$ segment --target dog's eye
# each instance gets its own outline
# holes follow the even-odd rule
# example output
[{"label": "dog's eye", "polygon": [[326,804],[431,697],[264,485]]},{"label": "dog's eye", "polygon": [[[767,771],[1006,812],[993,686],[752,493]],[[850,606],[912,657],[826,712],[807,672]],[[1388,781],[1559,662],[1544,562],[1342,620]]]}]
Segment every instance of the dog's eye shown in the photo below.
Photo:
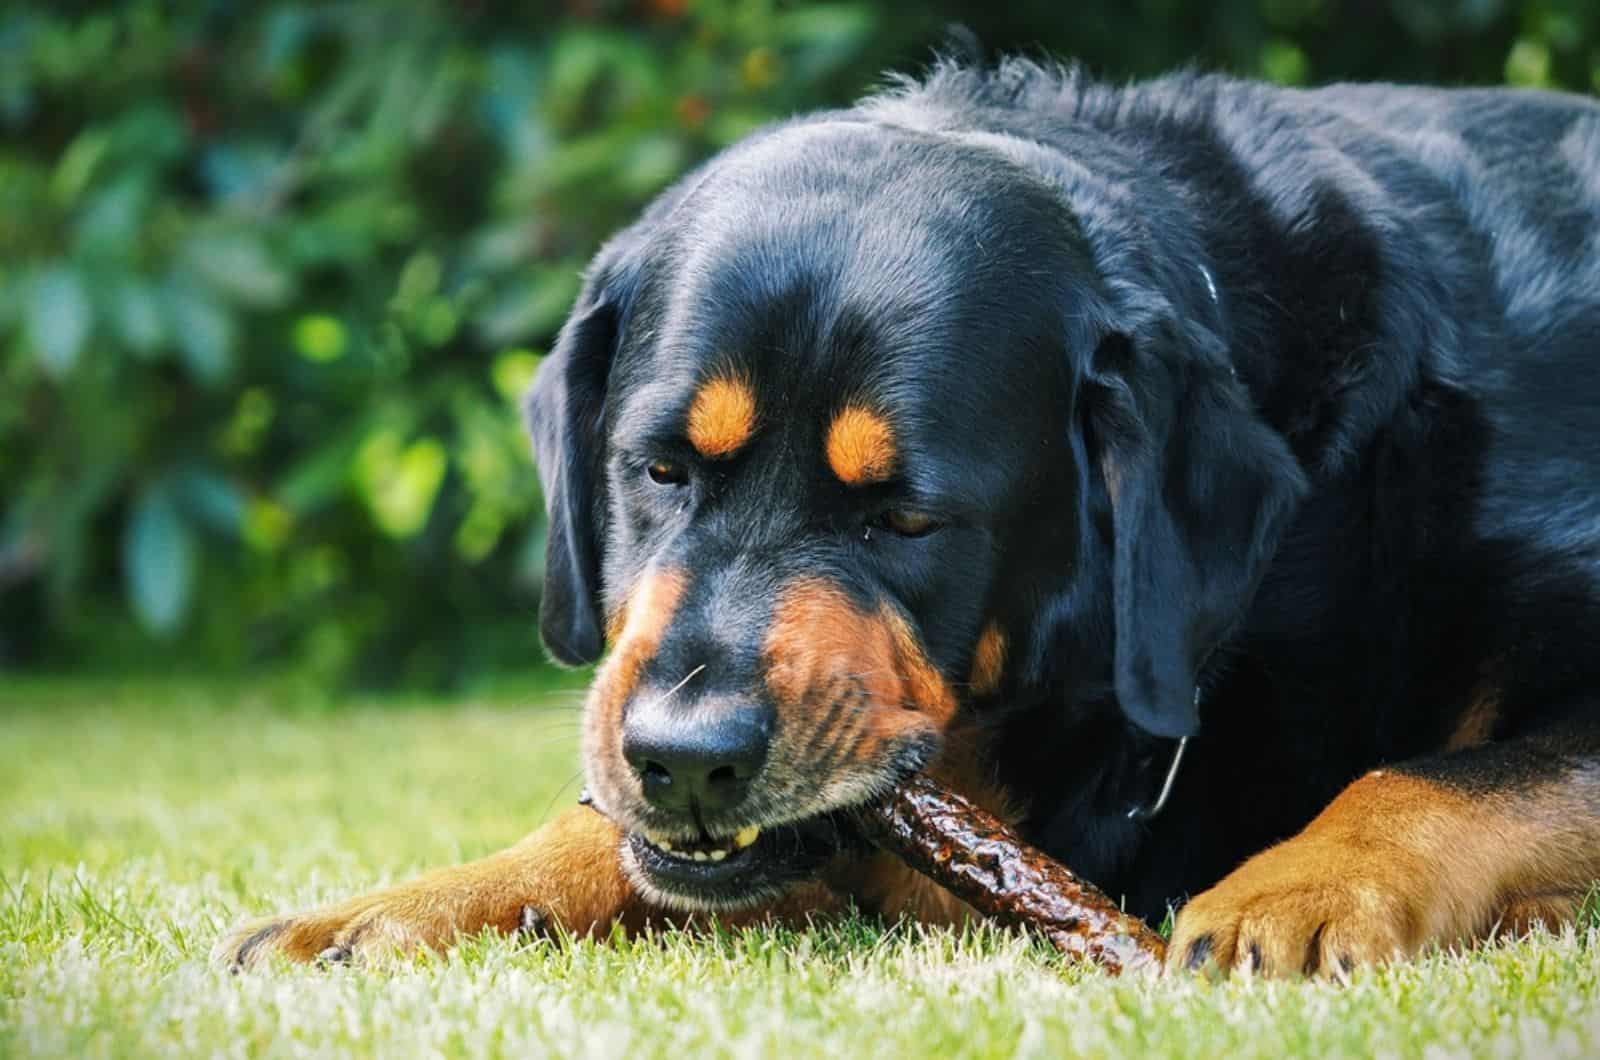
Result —
[{"label": "dog's eye", "polygon": [[906,537],[921,537],[939,528],[939,524],[927,513],[911,509],[891,509],[878,516],[874,525]]},{"label": "dog's eye", "polygon": [[657,460],[650,463],[647,468],[647,473],[652,481],[659,485],[681,486],[687,483],[688,479],[687,472],[683,466],[675,462],[664,460]]}]

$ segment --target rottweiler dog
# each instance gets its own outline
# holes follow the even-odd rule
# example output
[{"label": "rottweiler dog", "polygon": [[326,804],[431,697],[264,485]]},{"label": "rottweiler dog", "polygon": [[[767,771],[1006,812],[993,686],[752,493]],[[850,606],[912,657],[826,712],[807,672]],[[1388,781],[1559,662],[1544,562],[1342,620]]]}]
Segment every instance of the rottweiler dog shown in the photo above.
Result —
[{"label": "rottweiler dog", "polygon": [[816,113],[756,132],[679,181],[601,250],[525,405],[550,517],[541,629],[549,653],[569,665],[602,659],[584,711],[587,799],[503,853],[337,906],[243,926],[218,944],[219,959],[243,967],[271,952],[331,962],[393,948],[441,947],[484,928],[589,932],[712,913],[733,921],[860,909],[950,923],[966,908],[857,838],[849,811],[919,769],[999,811],[1041,847],[1151,919],[1179,907],[1169,963],[1276,974],[1327,973],[1577,916],[1600,871],[1600,104],[1550,93],[1344,85],[1301,91],[1190,73],[1123,88],[1029,61],[945,61],[848,109]]}]

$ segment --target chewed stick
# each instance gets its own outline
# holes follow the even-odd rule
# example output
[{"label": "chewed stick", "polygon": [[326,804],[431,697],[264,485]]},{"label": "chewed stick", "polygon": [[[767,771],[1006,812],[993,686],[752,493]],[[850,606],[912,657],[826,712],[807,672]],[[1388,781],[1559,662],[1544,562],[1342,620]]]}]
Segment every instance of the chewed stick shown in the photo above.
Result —
[{"label": "chewed stick", "polygon": [[986,916],[1042,935],[1063,953],[1091,960],[1112,973],[1159,971],[1165,956],[1165,941],[1142,920],[1122,911],[1102,892],[1023,840],[1004,822],[966,799],[918,775],[863,812],[863,824],[870,838]]}]

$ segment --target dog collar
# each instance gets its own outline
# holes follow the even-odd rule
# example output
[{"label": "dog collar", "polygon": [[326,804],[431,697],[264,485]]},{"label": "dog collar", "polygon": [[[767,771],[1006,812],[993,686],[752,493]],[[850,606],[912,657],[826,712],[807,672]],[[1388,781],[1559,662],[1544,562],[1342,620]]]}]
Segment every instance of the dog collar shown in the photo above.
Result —
[{"label": "dog collar", "polygon": [[[1159,814],[1167,803],[1184,756],[1189,737],[1185,736],[1178,739],[1174,748],[1171,759],[1159,792],[1152,802],[1133,805],[1126,814],[1127,818],[1132,821],[1149,821]],[[1197,685],[1194,694],[1194,704],[1197,711],[1200,705],[1201,691]]]}]

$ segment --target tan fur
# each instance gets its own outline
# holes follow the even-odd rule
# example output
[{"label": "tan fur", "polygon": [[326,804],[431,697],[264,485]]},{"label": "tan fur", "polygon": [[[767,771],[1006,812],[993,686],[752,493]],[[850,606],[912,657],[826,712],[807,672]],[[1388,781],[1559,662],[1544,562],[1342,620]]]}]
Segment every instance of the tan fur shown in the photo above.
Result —
[{"label": "tan fur", "polygon": [[1500,690],[1497,685],[1487,681],[1478,687],[1459,719],[1445,745],[1447,752],[1486,744],[1491,738],[1501,710]]},{"label": "tan fur", "polygon": [[955,694],[942,675],[924,653],[923,646],[907,620],[898,612],[884,604],[878,611],[878,621],[888,629],[894,650],[894,663],[904,682],[905,694],[902,704],[923,714],[942,728],[954,717],[958,704]]},{"label": "tan fur", "polygon": [[851,904],[845,896],[821,880],[808,880],[796,884],[780,897],[771,902],[751,909],[711,914],[695,914],[682,920],[683,927],[704,928],[713,923],[732,928],[764,924],[783,924],[797,929],[813,923],[844,915],[849,909]]},{"label": "tan fur", "polygon": [[1575,921],[1587,896],[1587,891],[1516,897],[1498,912],[1491,933],[1498,938],[1521,938],[1540,927],[1550,931],[1559,931],[1562,927]]},{"label": "tan fur", "polygon": [[934,926],[959,926],[978,918],[978,914],[965,903],[891,854],[876,851],[842,869],[836,877],[864,909],[890,918],[903,917]]},{"label": "tan fur", "polygon": [[1003,674],[1007,651],[1007,640],[998,623],[991,620],[983,629],[976,644],[969,679],[972,693],[980,696],[993,694],[998,688]]},{"label": "tan fur", "polygon": [[489,929],[510,933],[530,923],[583,935],[599,933],[630,912],[640,916],[634,894],[621,870],[618,853],[620,834],[610,822],[590,809],[580,807],[567,811],[513,847],[477,861],[431,872],[409,882],[315,911],[248,923],[234,930],[218,944],[213,957],[230,966],[253,966],[275,952],[297,961],[309,961],[330,950],[340,951],[338,958],[361,960],[428,949],[443,950],[460,937]]},{"label": "tan fur", "polygon": [[[823,579],[804,577],[782,587],[764,646],[768,686],[785,717],[785,727],[802,728],[819,713],[807,705],[813,692],[832,688],[847,675],[859,680],[875,709],[872,713],[884,736],[891,735],[911,720],[930,721],[941,727],[955,714],[956,699],[947,682],[927,658],[907,622],[887,605],[872,613],[858,608],[840,587]],[[864,747],[859,755],[870,756],[876,748]]]},{"label": "tan fur", "polygon": [[559,930],[581,936],[602,937],[618,924],[631,934],[648,924],[701,929],[715,921],[729,927],[770,922],[800,927],[813,917],[841,914],[848,903],[818,880],[801,884],[770,905],[731,914],[686,916],[650,907],[637,895],[620,867],[618,828],[595,811],[580,807],[567,811],[513,847],[472,863],[431,872],[400,885],[307,913],[259,920],[240,925],[217,943],[212,960],[227,967],[257,967],[276,954],[297,962],[310,962],[325,954],[337,961],[368,962],[447,948],[459,939],[490,930],[509,934],[523,929],[543,933]]},{"label": "tan fur", "polygon": [[830,425],[826,440],[826,455],[829,466],[838,479],[848,485],[857,486],[886,480],[893,470],[897,452],[893,429],[885,417],[877,412],[859,405],[851,405],[839,412]]},{"label": "tan fur", "polygon": [[584,759],[590,785],[601,807],[618,805],[620,792],[632,785],[631,772],[621,756],[622,715],[627,702],[637,689],[647,664],[654,658],[673,619],[688,583],[683,571],[667,568],[647,570],[628,594],[621,617],[613,616],[611,625],[617,629],[612,650],[595,675],[584,711]]},{"label": "tan fur", "polygon": [[1120,499],[1123,481],[1123,467],[1115,458],[1108,458],[1102,460],[1100,465],[1109,500],[1114,507],[1120,503]]},{"label": "tan fur", "polygon": [[655,655],[676,611],[687,583],[682,571],[667,569],[647,571],[631,592],[617,628],[614,651],[596,676],[594,691],[607,701],[626,699],[636,687],[644,667]]},{"label": "tan fur", "polygon": [[730,457],[747,443],[755,428],[757,409],[754,393],[747,381],[736,377],[722,376],[710,380],[699,389],[691,405],[688,418],[687,433],[691,443],[700,454],[708,458],[719,459]]},{"label": "tan fur", "polygon": [[[1187,964],[1193,944],[1208,937],[1210,959],[1222,968],[1250,968],[1268,974],[1339,973],[1348,966],[1412,955],[1428,945],[1455,945],[1483,937],[1508,910],[1526,909],[1525,899],[1582,892],[1600,873],[1600,831],[1569,787],[1558,780],[1536,789],[1473,795],[1411,775],[1376,770],[1352,784],[1297,836],[1257,855],[1181,911],[1168,958],[1173,965]],[[1570,915],[1559,903],[1544,903],[1542,910]]]},{"label": "tan fur", "polygon": [[768,799],[787,817],[803,817],[869,798],[891,780],[885,769],[906,752],[939,745],[939,737],[955,716],[957,701],[951,687],[927,657],[909,624],[887,605],[867,608],[856,605],[839,585],[820,577],[796,577],[780,587],[763,648],[765,685],[778,717],[765,771]]}]

